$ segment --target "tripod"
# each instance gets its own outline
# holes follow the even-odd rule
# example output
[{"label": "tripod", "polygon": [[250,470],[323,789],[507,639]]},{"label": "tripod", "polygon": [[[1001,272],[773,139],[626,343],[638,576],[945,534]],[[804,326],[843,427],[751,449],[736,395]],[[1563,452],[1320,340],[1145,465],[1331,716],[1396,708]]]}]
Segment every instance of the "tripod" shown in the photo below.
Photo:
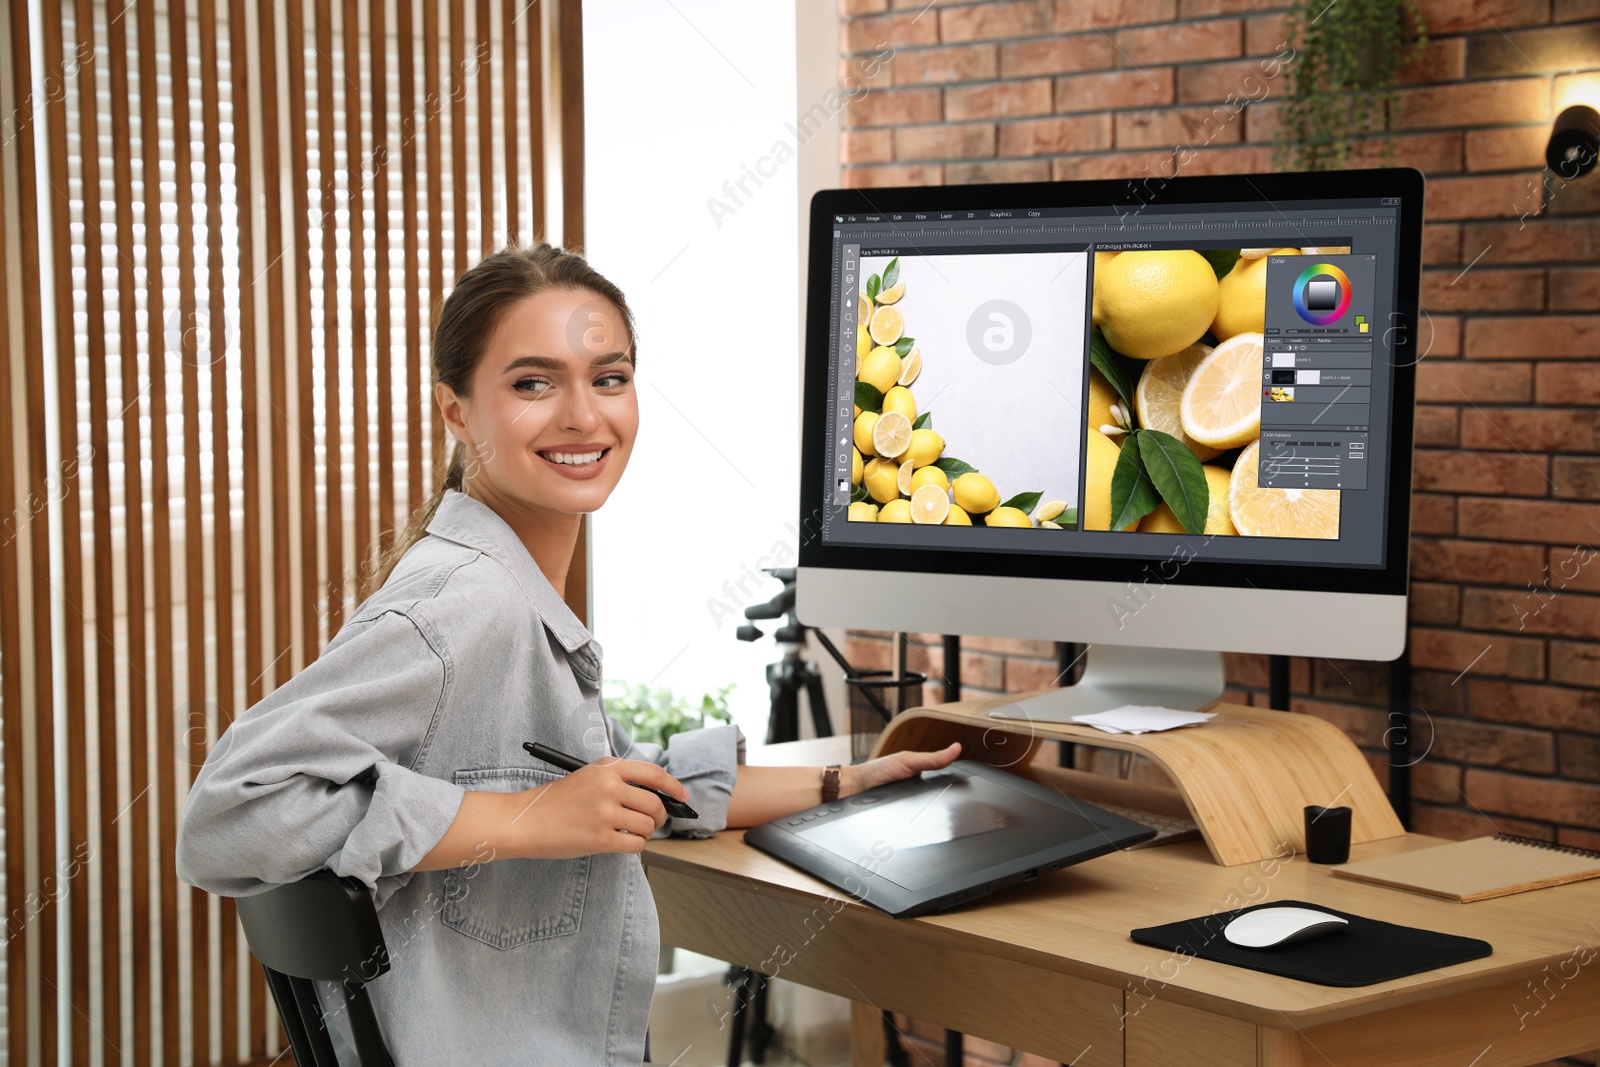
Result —
[{"label": "tripod", "polygon": [[795,570],[791,568],[766,568],[766,572],[785,583],[783,590],[767,603],[746,608],[744,614],[751,622],[740,626],[735,634],[741,641],[754,641],[765,636],[753,621],[784,618],[784,622],[772,635],[782,651],[782,658],[766,667],[771,702],[766,740],[768,744],[799,740],[799,693],[804,689],[811,711],[813,726],[817,737],[832,736],[832,730],[821,676],[813,663],[804,656],[807,628],[799,623],[795,611]]}]

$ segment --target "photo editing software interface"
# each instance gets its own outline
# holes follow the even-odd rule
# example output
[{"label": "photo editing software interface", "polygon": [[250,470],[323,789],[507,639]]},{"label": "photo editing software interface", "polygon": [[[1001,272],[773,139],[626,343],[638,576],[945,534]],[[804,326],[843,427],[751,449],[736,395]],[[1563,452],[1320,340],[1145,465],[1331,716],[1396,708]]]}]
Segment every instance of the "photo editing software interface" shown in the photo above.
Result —
[{"label": "photo editing software interface", "polygon": [[833,216],[832,303],[824,541],[833,544],[1142,558],[1188,542],[1202,559],[1373,568],[1384,566],[1393,392],[1399,198],[1149,206],[1122,215],[1113,207],[899,212]]}]

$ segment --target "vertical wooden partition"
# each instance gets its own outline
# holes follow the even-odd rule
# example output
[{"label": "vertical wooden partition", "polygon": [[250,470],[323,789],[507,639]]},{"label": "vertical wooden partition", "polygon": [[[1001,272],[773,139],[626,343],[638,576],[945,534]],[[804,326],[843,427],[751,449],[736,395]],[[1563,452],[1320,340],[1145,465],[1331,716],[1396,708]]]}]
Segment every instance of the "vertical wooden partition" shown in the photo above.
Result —
[{"label": "vertical wooden partition", "polygon": [[[268,1064],[285,1048],[279,1024],[229,902],[177,881],[173,860],[178,812],[209,747],[235,717],[313,660],[354,608],[362,577],[435,483],[445,441],[431,401],[428,332],[454,277],[510,238],[582,244],[581,26],[578,0],[441,3],[434,0],[7,0],[0,12],[0,747],[6,942],[0,961],[4,1063]],[[581,615],[586,589],[568,585]]]}]

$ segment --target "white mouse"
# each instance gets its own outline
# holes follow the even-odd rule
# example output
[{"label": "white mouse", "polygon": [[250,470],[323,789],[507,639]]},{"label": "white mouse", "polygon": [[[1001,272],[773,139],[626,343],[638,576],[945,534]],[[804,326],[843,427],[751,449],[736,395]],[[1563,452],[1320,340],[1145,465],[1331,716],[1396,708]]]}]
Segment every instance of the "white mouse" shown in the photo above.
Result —
[{"label": "white mouse", "polygon": [[1268,948],[1300,941],[1329,933],[1349,925],[1346,919],[1318,910],[1288,906],[1259,908],[1237,917],[1225,926],[1223,933],[1226,940],[1235,945],[1252,948]]}]

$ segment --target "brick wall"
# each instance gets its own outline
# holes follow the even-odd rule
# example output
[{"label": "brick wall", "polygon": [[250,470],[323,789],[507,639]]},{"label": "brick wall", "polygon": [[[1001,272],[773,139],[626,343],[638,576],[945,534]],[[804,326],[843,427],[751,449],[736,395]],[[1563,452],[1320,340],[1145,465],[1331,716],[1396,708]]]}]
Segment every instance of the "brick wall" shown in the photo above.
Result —
[{"label": "brick wall", "polygon": [[[1406,73],[1394,160],[1428,174],[1422,296],[1426,358],[1419,365],[1410,648],[1417,716],[1413,751],[1432,745],[1413,770],[1414,828],[1459,838],[1496,828],[1600,849],[1600,438],[1600,170],[1567,185],[1544,184],[1543,151],[1554,109],[1577,89],[1600,86],[1600,1],[1580,0],[1423,0],[1431,43]],[[1262,61],[1285,50],[1282,0],[1039,0],[925,5],[919,0],[842,0],[840,79],[856,96],[843,113],[841,183],[858,187],[1170,175],[1176,145],[1195,149],[1182,175],[1268,170],[1285,75],[1264,78]],[[1294,660],[1293,708],[1337,723],[1366,750],[1380,779],[1385,778],[1386,664]],[[969,695],[1043,687],[1055,677],[1055,649],[1049,643],[967,638],[961,672]],[[1266,705],[1267,668],[1264,656],[1227,656],[1231,698]],[[854,634],[850,654],[863,666],[888,666],[886,635]],[[911,663],[937,676],[942,666],[936,635],[914,635]],[[1232,114],[1228,95],[1260,98]]]}]

